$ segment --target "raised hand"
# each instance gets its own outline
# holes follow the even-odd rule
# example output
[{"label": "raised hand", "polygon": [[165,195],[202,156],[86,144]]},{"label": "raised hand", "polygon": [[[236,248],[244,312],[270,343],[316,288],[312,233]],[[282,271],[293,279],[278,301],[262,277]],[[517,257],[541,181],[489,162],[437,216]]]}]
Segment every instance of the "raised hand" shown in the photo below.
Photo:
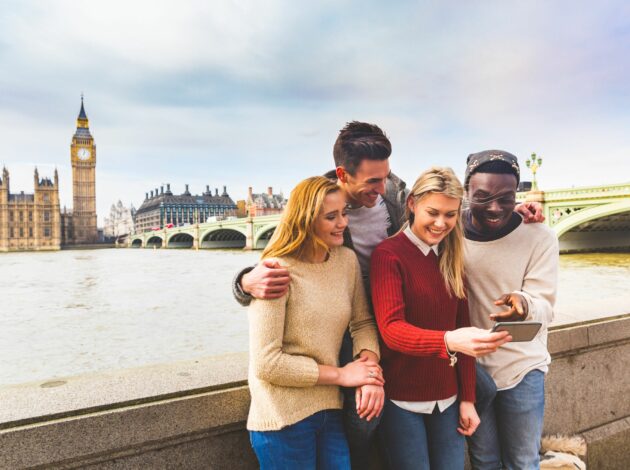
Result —
[{"label": "raised hand", "polygon": [[528,305],[526,300],[521,294],[515,293],[503,294],[499,299],[495,300],[494,304],[498,306],[506,306],[510,309],[501,312],[490,314],[490,319],[497,321],[522,321],[528,316]]}]

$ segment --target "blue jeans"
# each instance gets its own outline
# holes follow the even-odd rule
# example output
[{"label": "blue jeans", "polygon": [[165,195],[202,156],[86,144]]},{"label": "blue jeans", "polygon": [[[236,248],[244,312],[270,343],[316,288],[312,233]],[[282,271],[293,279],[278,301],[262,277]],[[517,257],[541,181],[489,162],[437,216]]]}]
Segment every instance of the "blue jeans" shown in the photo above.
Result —
[{"label": "blue jeans", "polygon": [[544,411],[544,373],[538,370],[533,370],[527,374],[517,386],[509,390],[498,391],[493,404],[480,415],[481,423],[476,432],[469,440],[469,449],[472,466],[476,470],[499,470],[503,468],[510,470],[531,470],[540,468],[539,449],[542,432]]},{"label": "blue jeans", "polygon": [[340,410],[323,410],[278,431],[250,431],[250,440],[262,470],[307,470],[350,469],[350,456],[343,428]]},{"label": "blue jeans", "polygon": [[464,445],[465,439],[457,430],[459,418],[459,402],[457,401],[441,413],[436,408],[432,414],[419,414],[402,409],[387,399],[379,432],[387,462],[389,468],[399,470],[427,470],[431,469],[444,470],[464,470]]},{"label": "blue jeans", "polygon": [[478,414],[480,417],[484,413],[487,408],[495,399],[497,392],[496,384],[493,379],[480,364],[476,361],[476,398],[475,407]]},{"label": "blue jeans", "polygon": [[[355,388],[342,388],[344,399],[343,419],[351,457],[352,469],[357,470],[364,470],[369,468],[371,449],[376,440],[376,430],[382,417],[374,417],[369,422],[359,417],[356,410]],[[344,366],[353,360],[353,345],[351,337],[347,330],[343,339],[339,357],[340,366]]]}]

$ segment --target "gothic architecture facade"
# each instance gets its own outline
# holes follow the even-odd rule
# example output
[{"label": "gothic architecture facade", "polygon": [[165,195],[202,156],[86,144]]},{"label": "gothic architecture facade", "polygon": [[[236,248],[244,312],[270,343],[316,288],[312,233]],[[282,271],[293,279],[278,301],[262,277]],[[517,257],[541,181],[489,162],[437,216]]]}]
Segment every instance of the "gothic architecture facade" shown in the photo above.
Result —
[{"label": "gothic architecture facade", "polygon": [[80,111],[77,120],[77,128],[72,140],[70,153],[72,168],[73,192],[73,211],[60,211],[58,170],[55,170],[53,179],[47,178],[40,179],[38,169],[34,170],[34,194],[10,193],[10,175],[8,169],[4,168],[0,180],[0,251],[57,250],[64,245],[90,244],[98,241],[96,209],[95,182],[96,147],[89,130],[89,123],[84,107],[82,97]]},{"label": "gothic architecture facade", "polygon": [[10,190],[10,175],[8,170],[4,167],[0,184],[0,251],[51,250],[59,250],[61,242],[60,223],[59,187],[57,170],[54,174],[54,179],[46,178],[40,179],[37,168],[34,172],[34,193],[28,195],[23,192],[12,194]]},{"label": "gothic architecture facade", "polygon": [[67,245],[93,244],[98,242],[98,232],[97,227],[95,179],[96,153],[96,145],[89,129],[89,121],[85,111],[82,96],[80,112],[77,121],[77,128],[71,142],[71,156],[73,191],[73,208],[71,213],[64,210],[61,219],[62,244]]}]

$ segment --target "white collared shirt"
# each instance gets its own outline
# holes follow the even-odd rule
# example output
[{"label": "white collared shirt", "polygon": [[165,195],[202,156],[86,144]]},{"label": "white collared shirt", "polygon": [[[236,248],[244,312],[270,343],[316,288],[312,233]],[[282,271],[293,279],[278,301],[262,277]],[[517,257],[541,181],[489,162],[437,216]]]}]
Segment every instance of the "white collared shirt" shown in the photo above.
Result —
[{"label": "white collared shirt", "polygon": [[[390,400],[396,405],[404,410],[416,413],[432,414],[437,404],[440,413],[442,412],[456,402],[457,394],[445,399],[432,401],[406,401]],[[432,249],[437,256],[438,254],[438,245],[434,245],[430,246],[414,234],[410,227],[407,227],[403,232],[413,244],[417,246],[426,257]]]}]

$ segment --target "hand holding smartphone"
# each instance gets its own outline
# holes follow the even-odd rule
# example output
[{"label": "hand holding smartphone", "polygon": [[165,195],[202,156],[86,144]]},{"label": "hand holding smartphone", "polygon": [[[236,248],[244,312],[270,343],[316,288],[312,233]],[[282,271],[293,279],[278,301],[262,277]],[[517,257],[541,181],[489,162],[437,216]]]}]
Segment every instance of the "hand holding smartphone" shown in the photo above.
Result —
[{"label": "hand holding smartphone", "polygon": [[496,322],[491,331],[492,332],[508,331],[510,336],[512,336],[512,342],[522,342],[531,341],[536,335],[542,326],[542,323],[530,321],[517,321],[513,322]]}]

